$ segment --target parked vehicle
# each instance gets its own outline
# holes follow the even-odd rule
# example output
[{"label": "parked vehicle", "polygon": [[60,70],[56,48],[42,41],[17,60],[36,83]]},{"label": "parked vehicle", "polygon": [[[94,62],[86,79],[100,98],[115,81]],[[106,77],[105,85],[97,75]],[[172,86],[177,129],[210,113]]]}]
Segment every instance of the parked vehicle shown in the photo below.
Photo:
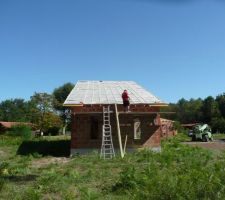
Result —
[{"label": "parked vehicle", "polygon": [[206,142],[211,141],[213,140],[212,135],[211,128],[206,124],[202,124],[204,125],[197,125],[193,128],[192,137],[192,141],[199,141]]}]

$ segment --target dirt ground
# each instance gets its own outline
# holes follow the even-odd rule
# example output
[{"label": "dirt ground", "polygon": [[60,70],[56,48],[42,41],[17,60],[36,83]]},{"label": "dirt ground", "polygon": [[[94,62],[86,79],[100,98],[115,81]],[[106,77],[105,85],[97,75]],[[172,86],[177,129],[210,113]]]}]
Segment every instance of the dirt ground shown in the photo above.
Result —
[{"label": "dirt ground", "polygon": [[202,141],[196,142],[183,142],[183,144],[187,144],[192,146],[196,146],[209,149],[216,150],[220,150],[218,151],[225,150],[225,140],[215,140],[211,142],[200,142]]},{"label": "dirt ground", "polygon": [[68,158],[64,158],[66,157],[58,158],[54,157],[50,158],[51,157],[47,158],[41,158],[33,161],[32,163],[32,167],[37,168],[42,168],[46,167],[51,164],[64,164],[69,162],[71,160]]}]

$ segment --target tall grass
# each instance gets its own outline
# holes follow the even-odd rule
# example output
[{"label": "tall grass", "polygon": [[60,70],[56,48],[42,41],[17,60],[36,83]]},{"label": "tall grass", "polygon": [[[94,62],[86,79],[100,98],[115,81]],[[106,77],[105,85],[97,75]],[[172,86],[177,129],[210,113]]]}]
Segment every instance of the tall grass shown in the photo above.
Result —
[{"label": "tall grass", "polygon": [[149,151],[140,152],[135,155],[136,161],[144,165],[136,165],[125,166],[120,175],[119,179],[112,188],[112,192],[120,193],[124,192],[132,199],[172,199],[170,200],[179,199],[189,200],[197,199],[199,200],[204,199],[225,199],[225,155],[221,156],[220,160],[216,160],[211,152],[198,148],[194,148],[182,145],[173,141],[165,142],[163,146],[163,150],[161,154],[156,154]]},{"label": "tall grass", "polygon": [[[114,199],[123,200],[128,199],[143,200],[147,199],[160,200],[185,200],[202,199],[222,200],[225,196],[225,153],[214,154],[213,152],[200,148],[182,145],[177,138],[163,141],[161,153],[157,153],[147,150],[138,151],[133,153],[127,154],[124,159],[117,157],[111,160],[102,160],[96,152],[88,155],[81,155],[70,158],[57,158],[59,162],[56,163],[50,162],[44,165],[36,166],[37,163],[49,160],[56,158],[43,153],[41,158],[34,154],[51,148],[57,151],[64,151],[63,148],[68,149],[69,140],[65,138],[56,138],[55,145],[53,139],[48,137],[43,139],[34,139],[28,142],[23,142],[25,145],[24,150],[29,151],[23,155],[17,155],[16,151],[10,154],[2,166],[2,175],[0,175],[0,199],[86,199]],[[0,146],[0,150],[6,150],[10,145],[7,139],[7,145]],[[65,164],[59,160],[66,160]],[[16,145],[12,144],[13,150]],[[54,146],[59,144],[59,147]]]}]

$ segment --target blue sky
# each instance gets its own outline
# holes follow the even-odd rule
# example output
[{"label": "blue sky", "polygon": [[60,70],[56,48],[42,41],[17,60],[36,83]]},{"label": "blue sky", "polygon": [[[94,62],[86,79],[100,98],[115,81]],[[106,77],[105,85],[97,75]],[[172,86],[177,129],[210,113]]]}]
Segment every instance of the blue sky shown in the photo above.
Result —
[{"label": "blue sky", "polygon": [[225,92],[225,2],[221,0],[65,0],[33,0],[7,1],[1,0],[0,6],[0,100],[17,97],[28,99],[35,92],[51,92],[57,87],[67,82],[75,82],[79,80],[134,80],[165,101],[174,102],[183,97],[187,99],[200,97],[213,96]]}]

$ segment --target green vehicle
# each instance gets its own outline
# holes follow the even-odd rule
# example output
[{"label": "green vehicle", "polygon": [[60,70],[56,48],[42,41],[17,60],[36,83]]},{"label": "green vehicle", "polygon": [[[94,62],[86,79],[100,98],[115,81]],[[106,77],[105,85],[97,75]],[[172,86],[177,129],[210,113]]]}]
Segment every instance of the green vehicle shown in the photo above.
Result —
[{"label": "green vehicle", "polygon": [[202,125],[196,125],[193,130],[192,137],[192,141],[199,141],[206,142],[211,141],[213,140],[212,135],[211,128],[206,124]]}]

